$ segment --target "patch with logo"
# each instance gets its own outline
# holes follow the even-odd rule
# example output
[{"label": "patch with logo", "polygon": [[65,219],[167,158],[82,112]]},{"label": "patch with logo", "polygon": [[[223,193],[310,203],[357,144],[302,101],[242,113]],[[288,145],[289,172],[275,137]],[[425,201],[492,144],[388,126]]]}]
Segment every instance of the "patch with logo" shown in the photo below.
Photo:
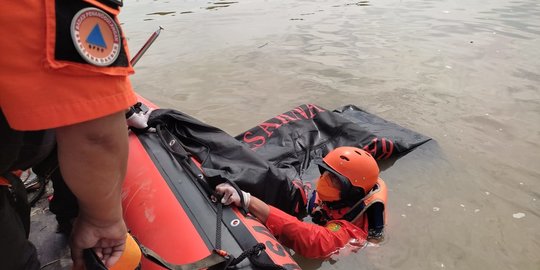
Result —
[{"label": "patch with logo", "polygon": [[119,29],[115,21],[105,12],[96,8],[90,7],[83,9],[76,13],[72,20],[70,29],[73,42],[78,52],[85,61],[96,66],[109,66],[117,59],[120,54],[121,44],[121,37]]},{"label": "patch with logo", "polygon": [[335,232],[339,231],[341,229],[341,225],[337,223],[335,223],[331,222],[326,225],[326,226],[330,231]]}]

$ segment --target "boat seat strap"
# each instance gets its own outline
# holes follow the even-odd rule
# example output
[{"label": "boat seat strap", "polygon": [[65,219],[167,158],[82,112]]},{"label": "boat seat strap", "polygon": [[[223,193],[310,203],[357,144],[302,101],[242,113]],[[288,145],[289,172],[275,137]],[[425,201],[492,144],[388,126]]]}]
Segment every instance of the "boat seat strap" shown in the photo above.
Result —
[{"label": "boat seat strap", "polygon": [[191,263],[185,264],[173,264],[165,260],[154,251],[140,244],[141,253],[147,258],[153,262],[169,270],[186,270],[205,269],[225,262],[224,270],[228,264],[227,262],[230,261],[231,258],[225,254],[221,254],[217,251],[213,251],[210,255],[200,260]]}]

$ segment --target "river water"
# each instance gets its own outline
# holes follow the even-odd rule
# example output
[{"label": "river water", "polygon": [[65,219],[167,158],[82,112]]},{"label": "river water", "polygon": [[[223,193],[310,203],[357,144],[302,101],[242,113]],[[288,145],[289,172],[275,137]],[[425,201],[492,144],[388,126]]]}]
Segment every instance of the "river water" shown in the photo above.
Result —
[{"label": "river water", "polygon": [[308,260],[295,256],[301,266],[308,269],[540,269],[540,4],[535,0],[514,1],[492,0],[463,1],[435,0],[400,1],[396,0],[273,1],[259,0],[223,2],[141,0],[127,1],[120,17],[133,55],[160,25],[166,29],[137,65],[132,81],[137,92],[162,107],[177,109],[235,135],[300,104],[313,103],[328,109],[353,104],[388,120],[433,138],[435,142],[414,150],[381,173],[389,187],[387,238],[381,245],[367,247],[357,252],[325,261]]}]

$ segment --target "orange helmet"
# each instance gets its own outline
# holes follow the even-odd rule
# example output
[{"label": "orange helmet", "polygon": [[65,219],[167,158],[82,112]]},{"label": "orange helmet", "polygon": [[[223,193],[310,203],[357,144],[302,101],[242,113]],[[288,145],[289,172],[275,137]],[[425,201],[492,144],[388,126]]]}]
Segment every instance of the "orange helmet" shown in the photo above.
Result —
[{"label": "orange helmet", "polygon": [[[319,164],[320,167],[335,174],[342,181],[342,186],[341,199],[346,199],[344,195],[349,193],[351,186],[354,187],[361,188],[364,194],[366,194],[376,185],[379,175],[379,168],[374,158],[368,152],[356,147],[338,147],[328,153]],[[355,198],[346,198],[350,200]]]}]

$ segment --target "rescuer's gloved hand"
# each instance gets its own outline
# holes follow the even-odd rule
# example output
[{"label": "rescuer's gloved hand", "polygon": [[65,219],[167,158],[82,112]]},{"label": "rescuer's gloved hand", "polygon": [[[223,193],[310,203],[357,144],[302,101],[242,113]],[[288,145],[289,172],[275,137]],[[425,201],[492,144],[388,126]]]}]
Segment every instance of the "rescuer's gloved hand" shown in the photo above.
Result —
[{"label": "rescuer's gloved hand", "polygon": [[[241,202],[240,196],[236,189],[229,184],[227,183],[223,183],[216,186],[216,193],[224,195],[223,196],[220,202],[226,205],[230,205],[232,203],[238,207],[242,207]],[[246,209],[249,205],[251,196],[250,193],[245,192],[241,191],[244,201]]]}]

